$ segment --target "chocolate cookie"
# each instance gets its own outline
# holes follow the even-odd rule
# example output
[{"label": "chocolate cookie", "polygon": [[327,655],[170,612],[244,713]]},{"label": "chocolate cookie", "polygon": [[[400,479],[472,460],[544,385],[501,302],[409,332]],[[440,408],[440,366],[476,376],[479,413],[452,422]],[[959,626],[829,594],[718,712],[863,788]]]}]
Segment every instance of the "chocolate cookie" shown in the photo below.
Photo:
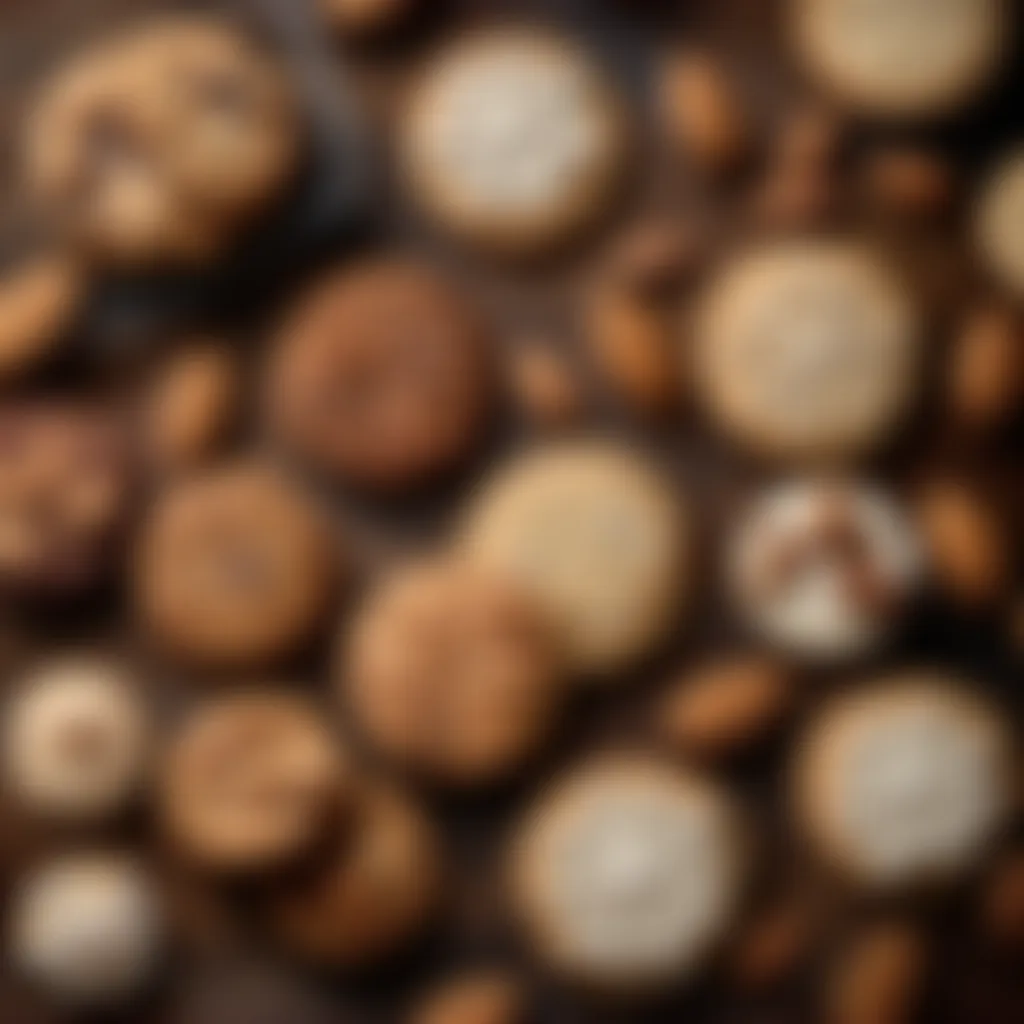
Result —
[{"label": "chocolate cookie", "polygon": [[160,645],[183,659],[218,668],[232,668],[269,662],[290,654],[308,638],[325,613],[333,587],[332,553],[326,533],[313,510],[275,472],[253,465],[240,465],[188,479],[171,488],[157,503],[143,532],[136,564],[135,585],[137,610],[149,632]]},{"label": "chocolate cookie", "polygon": [[526,818],[513,849],[513,883],[517,902],[536,949],[548,963],[590,987],[636,994],[665,986],[693,973],[728,928],[740,893],[744,857],[742,840],[731,804],[717,788],[699,777],[647,759],[616,758],[594,764],[557,783]]},{"label": "chocolate cookie", "polygon": [[485,328],[458,294],[427,268],[393,260],[382,260],[331,276],[302,301],[285,324],[269,367],[267,401],[272,429],[290,448],[319,468],[363,487],[394,492],[415,486],[461,462],[479,442],[491,404],[492,389]]},{"label": "chocolate cookie", "polygon": [[119,530],[126,514],[132,474],[127,443],[116,419],[94,408],[53,403],[11,404],[0,412],[0,588],[35,596],[70,595],[94,585],[109,568]]},{"label": "chocolate cookie", "polygon": [[472,36],[437,57],[412,93],[403,128],[404,170],[417,200],[445,227],[490,250],[507,254],[528,255],[556,246],[599,217],[619,179],[627,153],[624,117],[611,85],[589,59],[568,40],[537,30],[507,27]]},{"label": "chocolate cookie", "polygon": [[288,693],[263,690],[233,693],[210,701],[198,709],[171,743],[161,771],[160,816],[165,835],[180,854],[196,865],[219,872],[244,873],[282,866],[309,852],[348,808],[351,787],[347,769],[329,731],[314,706]]},{"label": "chocolate cookie", "polygon": [[1018,296],[1024,295],[1024,244],[1021,240],[1021,226],[1024,221],[1024,150],[1018,150],[1005,155],[995,168],[984,188],[978,206],[976,225],[978,244],[983,256],[1005,287]]},{"label": "chocolate cookie", "polygon": [[378,749],[409,769],[441,781],[465,785],[484,783],[506,776],[532,755],[550,732],[563,693],[560,659],[551,628],[533,604],[506,580],[458,561],[440,561],[402,569],[373,595],[352,629],[338,678],[359,725]]},{"label": "chocolate cookie", "polygon": [[606,442],[574,441],[551,446],[523,457],[485,486],[467,521],[463,543],[471,558],[518,581],[552,617],[573,668],[588,673],[609,673],[639,656],[664,636],[679,610],[690,559],[685,510],[668,485],[649,465],[626,449]]},{"label": "chocolate cookie", "polygon": [[44,88],[30,116],[25,147],[26,178],[33,195],[75,243],[99,261],[133,266],[205,261],[219,254],[280,190],[299,163],[302,134],[296,100],[276,61],[229,23],[210,16],[168,16],[105,41],[68,63]]},{"label": "chocolate cookie", "polygon": [[698,318],[694,367],[699,395],[716,421],[733,437],[757,452],[784,459],[835,459],[857,455],[881,442],[906,410],[917,376],[919,341],[916,311],[898,278],[874,255],[854,244],[834,241],[793,241],[757,250],[736,258],[711,287]]}]

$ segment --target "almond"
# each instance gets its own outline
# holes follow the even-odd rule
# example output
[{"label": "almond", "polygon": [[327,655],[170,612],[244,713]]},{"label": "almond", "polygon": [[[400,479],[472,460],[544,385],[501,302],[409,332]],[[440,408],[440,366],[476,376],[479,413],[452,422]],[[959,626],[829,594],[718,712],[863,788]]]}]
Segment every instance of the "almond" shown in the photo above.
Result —
[{"label": "almond", "polygon": [[582,409],[582,400],[577,382],[565,359],[555,350],[548,345],[532,342],[525,342],[514,349],[511,366],[511,384],[517,403],[529,420],[536,425],[548,428],[561,427],[578,420]]},{"label": "almond", "polygon": [[409,1017],[409,1024],[526,1024],[525,998],[521,985],[513,978],[497,972],[481,972],[451,981],[426,997]]},{"label": "almond", "polygon": [[972,430],[986,430],[1005,422],[1019,407],[1024,389],[1024,362],[1021,355],[1021,346],[1024,341],[1015,318],[1006,310],[989,308],[975,311],[968,319],[952,347],[948,366],[946,383],[950,413],[959,424]]},{"label": "almond", "polygon": [[868,159],[865,169],[865,183],[870,197],[883,211],[915,217],[925,217],[942,213],[949,207],[955,191],[954,175],[946,162],[936,154],[909,148],[892,148],[876,152]]},{"label": "almond", "polygon": [[1024,850],[1018,850],[1003,858],[995,867],[984,890],[981,912],[983,926],[989,938],[998,945],[1024,950]]}]

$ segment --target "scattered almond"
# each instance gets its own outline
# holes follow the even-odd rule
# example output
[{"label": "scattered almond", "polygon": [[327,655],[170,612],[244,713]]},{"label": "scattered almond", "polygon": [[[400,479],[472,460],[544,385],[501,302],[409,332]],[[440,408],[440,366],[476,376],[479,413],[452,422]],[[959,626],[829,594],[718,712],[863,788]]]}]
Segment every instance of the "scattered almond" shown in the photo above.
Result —
[{"label": "scattered almond", "polygon": [[781,125],[774,145],[773,164],[776,168],[828,169],[835,163],[840,146],[841,134],[839,122],[835,115],[825,107],[818,104],[809,104],[793,110]]},{"label": "scattered almond", "polygon": [[1017,949],[1024,949],[1024,850],[1018,850],[1003,858],[995,867],[984,891],[981,912],[983,926],[989,938],[999,945]]},{"label": "scattered almond", "polygon": [[409,1017],[409,1024],[525,1024],[526,1018],[525,998],[521,985],[512,977],[496,972],[483,972],[454,980],[426,997]]},{"label": "scattered almond", "polygon": [[870,197],[885,211],[916,217],[923,217],[939,214],[948,208],[955,191],[954,176],[948,164],[936,154],[909,148],[893,148],[878,151],[868,159],[865,169],[865,183]]},{"label": "scattered almond", "polygon": [[830,173],[825,169],[812,164],[790,166],[782,164],[771,169],[755,191],[753,199],[753,214],[756,221],[769,228],[786,230],[805,229],[819,225],[831,215],[835,207],[835,193]]},{"label": "scattered almond", "polygon": [[967,321],[952,347],[946,381],[950,411],[958,423],[973,430],[989,429],[1004,422],[1019,408],[1024,390],[1024,360],[1021,347],[1024,343],[1024,338],[1013,315],[1008,310],[989,308],[976,311]]},{"label": "scattered almond", "polygon": [[564,426],[578,419],[582,408],[582,401],[577,382],[565,359],[554,349],[542,343],[526,342],[517,346],[513,352],[511,368],[511,384],[518,404],[530,421],[540,426],[551,428]]},{"label": "scattered almond", "polygon": [[628,228],[614,246],[608,264],[608,276],[612,284],[653,297],[662,296],[680,283],[695,267],[701,256],[701,241],[694,230],[668,219],[644,220]]},{"label": "scattered almond", "polygon": [[374,35],[394,29],[410,13],[414,0],[320,0],[323,13],[329,25],[343,34],[355,36],[363,36]]},{"label": "scattered almond", "polygon": [[793,975],[808,952],[816,930],[817,918],[807,902],[794,897],[771,906],[754,917],[741,934],[732,956],[732,975],[741,986],[750,989],[765,989],[780,983]]}]

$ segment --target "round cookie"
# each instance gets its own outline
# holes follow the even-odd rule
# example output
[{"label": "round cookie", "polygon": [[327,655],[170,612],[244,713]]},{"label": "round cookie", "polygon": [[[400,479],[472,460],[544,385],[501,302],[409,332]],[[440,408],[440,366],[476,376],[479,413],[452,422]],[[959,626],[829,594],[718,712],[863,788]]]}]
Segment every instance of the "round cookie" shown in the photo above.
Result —
[{"label": "round cookie", "polygon": [[297,102],[277,62],[228,22],[210,16],[168,16],[103,42],[69,62],[45,87],[29,117],[24,159],[28,188],[71,240],[100,262],[134,266],[204,261],[217,256],[282,188],[299,164],[302,142]]},{"label": "round cookie", "polygon": [[563,693],[561,661],[550,626],[533,604],[508,581],[460,561],[447,560],[409,566],[396,573],[373,594],[348,636],[338,681],[358,723],[377,749],[405,767],[439,781],[463,785],[484,784],[506,777],[535,752],[550,733]]},{"label": "round cookie", "polygon": [[422,931],[438,904],[442,889],[441,845],[431,823],[408,798],[396,790],[371,781],[359,794],[352,826],[323,864],[295,879],[272,896],[268,914],[272,930],[285,947],[309,961],[345,968],[363,968],[395,954]]},{"label": "round cookie", "polygon": [[201,706],[170,744],[161,773],[160,816],[165,834],[177,850],[194,863],[216,871],[242,873],[280,866],[309,852],[351,799],[349,780],[334,740],[315,708],[297,696],[272,691],[232,693]]},{"label": "round cookie", "polygon": [[309,637],[324,613],[332,591],[332,553],[327,536],[314,512],[286,483],[269,469],[243,464],[185,480],[170,489],[157,503],[143,531],[136,566],[135,586],[137,611],[149,632],[159,644],[182,659],[218,668],[235,668],[270,662],[288,654]]},{"label": "round cookie", "polygon": [[739,524],[728,552],[727,578],[735,601],[745,619],[766,639],[793,654],[809,658],[832,659],[859,655],[877,644],[890,631],[921,579],[923,556],[914,531],[899,507],[885,494],[870,484],[814,477],[776,485],[759,497]]},{"label": "round cookie", "polygon": [[810,71],[844,102],[866,113],[887,117],[909,118],[943,115],[971,100],[993,76],[1006,52],[1012,4],[998,0],[792,0],[791,29],[797,50]]},{"label": "round cookie", "polygon": [[815,719],[800,745],[793,778],[794,802],[808,835],[820,854],[855,882],[869,887],[899,888],[955,875],[970,867],[997,832],[1011,806],[1011,741],[997,712],[975,696],[938,674],[905,673],[879,681],[877,685],[839,697]]},{"label": "round cookie", "polygon": [[397,260],[380,260],[331,276],[302,300],[282,328],[265,383],[269,418],[275,434],[304,459],[326,472],[372,490],[397,491],[416,486],[456,466],[469,455],[483,434],[493,397],[485,328],[467,303],[446,282],[424,267]]},{"label": "round cookie", "polygon": [[976,220],[976,232],[982,255],[1005,286],[1017,296],[1024,296],[1024,242],[1021,237],[1024,226],[1024,149],[1019,149],[1003,157],[996,167],[984,189],[979,201]]},{"label": "round cookie", "polygon": [[518,582],[552,617],[572,667],[586,673],[601,674],[623,667],[664,637],[679,610],[690,555],[685,511],[666,481],[630,450],[610,442],[574,441],[539,449],[512,464],[485,486],[466,523],[463,545],[471,557]]},{"label": "round cookie", "polygon": [[598,218],[619,181],[627,153],[625,119],[617,97],[599,69],[569,41],[539,30],[506,28],[473,35],[438,56],[412,93],[403,128],[404,171],[419,203],[446,228],[489,250],[508,255],[529,255],[557,246]]},{"label": "round cookie", "polygon": [[116,664],[80,656],[50,663],[33,671],[23,682],[7,706],[3,727],[4,772],[8,789],[32,813],[59,820],[94,821],[122,809],[140,786],[148,758],[149,728],[148,715],[124,670]]},{"label": "round cookie", "polygon": [[15,966],[61,1003],[92,1007],[116,1003],[130,996],[151,977],[164,938],[159,896],[141,865],[117,854],[78,854],[45,864],[23,880],[15,892],[9,919],[9,952]]},{"label": "round cookie", "polygon": [[666,986],[693,973],[728,928],[741,890],[744,856],[740,831],[730,801],[713,785],[697,776],[651,760],[620,757],[595,763],[556,784],[527,817],[513,847],[513,883],[517,904],[536,949],[556,969],[591,987],[637,993]]},{"label": "round cookie", "polygon": [[31,596],[66,596],[79,593],[98,582],[109,566],[128,505],[133,474],[126,441],[115,419],[96,409],[78,405],[38,404],[13,404],[0,411],[0,588]]},{"label": "round cookie", "polygon": [[698,319],[694,358],[695,383],[710,414],[730,436],[759,453],[782,459],[835,459],[858,455],[880,443],[906,410],[916,381],[919,341],[916,311],[899,281],[871,252],[853,243],[825,240],[784,242],[743,254],[728,265],[707,293]]}]

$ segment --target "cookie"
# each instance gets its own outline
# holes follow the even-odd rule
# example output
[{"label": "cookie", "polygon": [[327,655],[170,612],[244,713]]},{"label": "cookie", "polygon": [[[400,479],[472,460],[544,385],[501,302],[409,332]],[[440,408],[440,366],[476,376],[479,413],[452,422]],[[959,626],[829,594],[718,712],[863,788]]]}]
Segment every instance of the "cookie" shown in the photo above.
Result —
[{"label": "cookie", "polygon": [[171,742],[162,766],[159,799],[160,818],[165,836],[177,852],[197,866],[224,873],[245,873],[282,866],[309,852],[347,809],[351,787],[348,772],[331,734],[314,706],[287,692],[263,691],[237,692],[210,700],[197,710]]},{"label": "cookie", "polygon": [[297,168],[302,152],[302,126],[296,98],[276,61],[231,24],[210,16],[169,16],[104,41],[67,63],[44,87],[29,117],[24,149],[25,176],[31,193],[73,243],[99,262],[135,267],[203,262],[221,254],[280,191]]},{"label": "cookie", "polygon": [[436,58],[410,95],[402,130],[403,167],[411,191],[422,207],[447,229],[493,253],[522,256],[543,253],[575,236],[600,216],[618,184],[628,150],[623,112],[615,92],[598,67],[568,40],[540,30],[508,27],[470,36]]},{"label": "cookie", "polygon": [[1021,239],[1020,225],[1024,222],[1024,150],[1015,150],[1003,156],[996,166],[982,190],[977,206],[975,231],[980,252],[1002,284],[1017,297],[1024,296],[1024,243]]},{"label": "cookie", "polygon": [[712,284],[699,313],[694,341],[695,385],[710,415],[729,436],[758,453],[789,460],[836,459],[858,455],[882,442],[906,410],[917,378],[919,339],[916,309],[897,277],[869,251],[853,243],[825,240],[783,242],[738,256]]},{"label": "cookie", "polygon": [[790,28],[796,50],[811,73],[835,96],[860,112],[883,117],[906,118],[930,117],[950,113],[974,98],[992,78],[1008,48],[1012,5],[1000,0],[903,0],[899,3],[858,0],[792,0]]},{"label": "cookie", "polygon": [[869,484],[848,480],[810,478],[776,485],[756,499],[736,528],[727,551],[727,583],[739,613],[763,637],[785,651],[804,658],[826,660],[853,657],[878,646],[890,632],[923,579],[923,556],[915,532],[900,508],[885,493]]},{"label": "cookie", "polygon": [[315,963],[350,969],[366,968],[398,952],[420,934],[437,908],[442,890],[442,860],[439,839],[430,822],[404,794],[383,784],[369,781],[360,793],[351,829],[321,866],[298,877],[271,896],[268,923],[281,944],[291,952]]},{"label": "cookie", "polygon": [[71,596],[99,582],[112,566],[120,531],[128,509],[133,474],[128,444],[116,419],[96,408],[52,402],[10,404],[0,412],[0,587],[24,596]]},{"label": "cookie", "polygon": [[568,441],[529,453],[487,482],[467,519],[462,543],[470,557],[514,579],[551,615],[572,667],[584,673],[598,675],[612,672],[643,654],[666,635],[680,609],[690,561],[686,511],[665,479],[628,449],[610,442]]},{"label": "cookie", "polygon": [[598,762],[557,783],[528,815],[513,845],[512,877],[517,906],[536,950],[550,966],[590,987],[636,994],[677,982],[693,974],[730,925],[741,886],[744,856],[737,820],[730,802],[714,785],[692,774],[647,760],[622,758]]},{"label": "cookie", "polygon": [[879,680],[877,684],[842,695],[820,713],[799,744],[793,777],[793,798],[799,818],[815,850],[853,883],[874,888],[896,889],[941,880],[972,867],[1004,821],[1013,800],[1011,777],[1011,742],[998,712],[960,686],[938,674],[907,672]]},{"label": "cookie", "polygon": [[503,578],[455,560],[443,560],[403,567],[377,589],[349,632],[339,673],[339,685],[356,720],[375,748],[407,769],[437,781],[465,785],[484,784],[506,777],[533,755],[550,733],[564,692],[559,650],[546,620],[534,604]]},{"label": "cookie", "polygon": [[144,526],[135,567],[136,608],[142,622],[158,645],[184,660],[218,668],[237,668],[275,661],[291,653],[310,636],[323,617],[332,592],[334,558],[325,530],[310,505],[271,470],[243,463],[188,479],[172,487],[156,504]]},{"label": "cookie", "polygon": [[374,490],[395,492],[417,486],[463,462],[481,440],[491,407],[492,389],[486,330],[472,309],[448,283],[423,266],[397,260],[381,260],[332,275],[298,304],[280,332],[266,378],[267,408],[272,430],[295,453],[325,473]]},{"label": "cookie", "polygon": [[479,969],[451,979],[425,995],[405,1019],[407,1024],[525,1024],[529,1020],[527,1002],[522,984],[513,975],[494,969]]},{"label": "cookie", "polygon": [[156,966],[163,941],[163,928],[159,897],[141,864],[117,854],[87,853],[48,862],[23,879],[15,892],[9,919],[10,937],[9,952],[13,965],[62,1005],[92,1007],[107,1006],[127,999],[149,980]]},{"label": "cookie", "polygon": [[102,819],[124,808],[142,784],[149,754],[150,726],[146,709],[124,668],[112,662],[84,656],[51,662],[34,669],[20,684],[7,707],[4,722],[3,764],[7,788],[30,813],[59,821],[87,822]]}]

